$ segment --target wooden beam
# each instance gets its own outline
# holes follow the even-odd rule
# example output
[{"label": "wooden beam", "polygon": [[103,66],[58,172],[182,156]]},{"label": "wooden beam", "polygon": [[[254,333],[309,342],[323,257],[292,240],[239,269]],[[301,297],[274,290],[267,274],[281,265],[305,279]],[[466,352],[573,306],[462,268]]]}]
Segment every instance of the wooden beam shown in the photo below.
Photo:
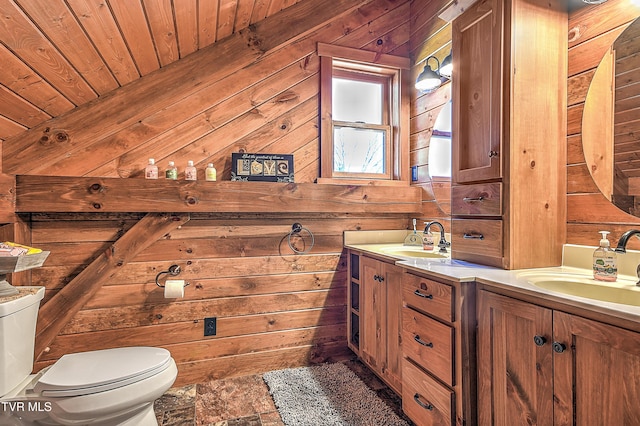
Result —
[{"label": "wooden beam", "polygon": [[222,181],[218,182],[127,179],[91,177],[51,177],[26,175],[16,177],[16,212],[232,212],[253,213],[257,212],[302,213],[413,213],[420,212],[421,193],[419,188],[406,186],[348,185],[301,183],[244,182]]},{"label": "wooden beam", "polygon": [[188,214],[176,215],[150,213],[144,217],[117,241],[101,254],[69,283],[40,308],[35,346],[36,361],[45,351],[58,334],[102,286],[102,284],[119,272],[121,268],[125,265],[139,253],[170,231],[180,226],[190,220]]}]

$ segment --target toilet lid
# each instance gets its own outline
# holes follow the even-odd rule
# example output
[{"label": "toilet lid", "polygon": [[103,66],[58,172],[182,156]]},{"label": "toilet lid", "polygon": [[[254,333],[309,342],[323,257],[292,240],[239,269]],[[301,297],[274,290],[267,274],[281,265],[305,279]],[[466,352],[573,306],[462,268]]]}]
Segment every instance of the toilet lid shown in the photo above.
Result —
[{"label": "toilet lid", "polygon": [[157,374],[167,368],[171,362],[170,352],[163,348],[145,347],[125,347],[64,355],[42,375],[35,387],[34,391],[44,396],[60,397],[69,396],[77,396],[106,391],[134,383]]}]

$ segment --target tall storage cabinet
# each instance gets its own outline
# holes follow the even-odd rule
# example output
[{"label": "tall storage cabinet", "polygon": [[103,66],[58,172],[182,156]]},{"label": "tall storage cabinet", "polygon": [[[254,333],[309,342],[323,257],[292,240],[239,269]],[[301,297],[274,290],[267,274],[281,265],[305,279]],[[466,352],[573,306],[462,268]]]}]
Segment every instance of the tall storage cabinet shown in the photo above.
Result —
[{"label": "tall storage cabinet", "polygon": [[566,207],[566,150],[567,12],[562,0],[479,0],[452,22],[453,78],[453,114],[452,256],[456,258],[511,269],[558,265],[561,261],[561,249],[565,239]]}]

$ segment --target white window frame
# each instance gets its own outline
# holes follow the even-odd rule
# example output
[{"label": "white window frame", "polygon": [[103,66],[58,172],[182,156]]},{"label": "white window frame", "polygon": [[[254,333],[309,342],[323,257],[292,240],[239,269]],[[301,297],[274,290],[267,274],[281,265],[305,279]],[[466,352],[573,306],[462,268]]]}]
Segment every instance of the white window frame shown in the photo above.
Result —
[{"label": "white window frame", "polygon": [[[409,93],[406,80],[411,61],[407,58],[370,51],[318,43],[318,54],[320,58],[320,169],[319,183],[345,183],[352,181],[359,183],[364,180],[379,183],[401,182],[408,185],[410,172],[409,166]],[[334,125],[345,125],[341,122],[335,122],[332,118],[332,79],[335,74],[343,76],[345,72],[388,78],[388,111],[384,111],[387,120],[384,124],[387,130],[386,170],[384,174],[348,173],[334,171],[333,144]]]}]

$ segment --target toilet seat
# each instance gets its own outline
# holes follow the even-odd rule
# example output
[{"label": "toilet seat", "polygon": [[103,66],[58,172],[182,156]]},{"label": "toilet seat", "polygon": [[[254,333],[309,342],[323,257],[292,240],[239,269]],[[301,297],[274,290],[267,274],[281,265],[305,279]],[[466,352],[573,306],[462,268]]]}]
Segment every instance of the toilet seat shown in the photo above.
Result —
[{"label": "toilet seat", "polygon": [[172,361],[171,355],[166,349],[150,347],[125,347],[64,355],[41,376],[35,386],[33,390],[43,396],[54,397],[68,397],[86,395],[110,390],[129,385],[155,375],[163,371],[171,365]]}]

